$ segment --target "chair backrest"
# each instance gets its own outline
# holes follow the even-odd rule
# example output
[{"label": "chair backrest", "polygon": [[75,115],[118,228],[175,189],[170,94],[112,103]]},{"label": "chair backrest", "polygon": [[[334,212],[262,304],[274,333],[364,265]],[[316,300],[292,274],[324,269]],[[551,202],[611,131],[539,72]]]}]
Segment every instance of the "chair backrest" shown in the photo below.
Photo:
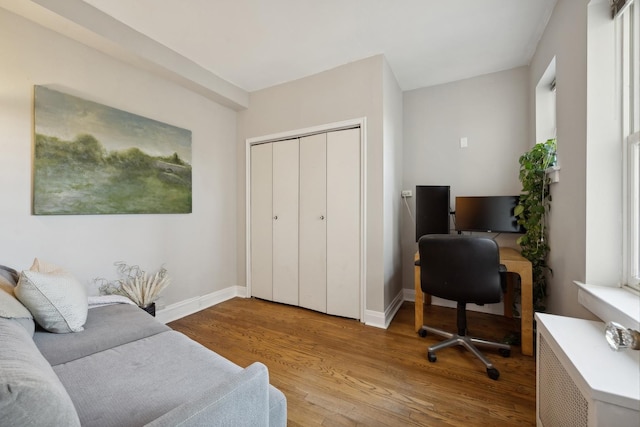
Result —
[{"label": "chair backrest", "polygon": [[492,238],[458,235],[427,235],[420,238],[419,243],[419,248],[421,275],[421,287],[423,292],[442,298],[459,302],[483,304],[500,302],[502,293],[500,273],[499,248],[496,242]]}]

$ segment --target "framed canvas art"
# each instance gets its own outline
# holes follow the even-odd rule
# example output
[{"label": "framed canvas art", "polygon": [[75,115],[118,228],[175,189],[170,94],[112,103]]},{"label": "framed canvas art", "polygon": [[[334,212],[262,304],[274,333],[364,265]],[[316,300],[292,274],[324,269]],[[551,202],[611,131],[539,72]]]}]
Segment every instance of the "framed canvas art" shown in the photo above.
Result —
[{"label": "framed canvas art", "polygon": [[42,86],[34,86],[34,125],[33,214],[39,215],[192,213],[191,131],[73,96]]}]

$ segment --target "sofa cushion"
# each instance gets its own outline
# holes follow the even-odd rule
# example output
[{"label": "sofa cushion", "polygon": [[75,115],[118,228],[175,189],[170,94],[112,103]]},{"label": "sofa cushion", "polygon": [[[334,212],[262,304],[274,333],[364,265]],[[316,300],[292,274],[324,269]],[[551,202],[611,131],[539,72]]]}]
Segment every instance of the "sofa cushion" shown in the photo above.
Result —
[{"label": "sofa cushion", "polygon": [[14,286],[8,280],[4,280],[3,277],[0,277],[0,317],[14,319],[26,329],[31,336],[33,336],[35,328],[33,317],[29,310],[15,297],[14,290]]},{"label": "sofa cushion", "polygon": [[86,320],[88,307],[87,296],[84,286],[69,273],[57,267],[42,262],[36,259],[31,269],[22,272],[15,290],[16,296],[31,312],[38,324],[48,331],[58,333],[65,333],[81,331]]},{"label": "sofa cushion", "polygon": [[89,309],[87,319],[83,331],[70,334],[54,334],[40,330],[35,333],[34,340],[41,352],[51,365],[56,365],[74,360],[114,347],[170,330],[170,328],[158,321],[135,305],[125,304],[116,304]]},{"label": "sofa cushion", "polygon": [[287,426],[287,401],[285,395],[279,390],[273,386],[269,384],[269,426]]},{"label": "sofa cushion", "polygon": [[[55,366],[54,370],[67,389],[76,408],[83,426],[106,426],[143,425],[188,402],[195,401],[208,391],[226,384],[232,388],[235,380],[244,370],[240,367],[176,331],[168,331],[127,344],[109,349],[81,359]],[[245,392],[258,393],[265,410],[262,416],[268,416],[268,378],[263,385]],[[216,425],[214,416],[208,425]],[[252,425],[239,423],[235,425]]]},{"label": "sofa cushion", "polygon": [[192,399],[171,410],[144,427],[171,427],[180,426],[225,427],[229,426],[274,427],[286,426],[286,416],[283,423],[278,418],[274,419],[270,410],[271,404],[271,388],[268,383],[268,371],[265,365],[255,362],[228,380],[202,391]]},{"label": "sofa cushion", "polygon": [[57,426],[80,426],[78,415],[68,394],[51,367],[39,352],[32,339],[25,329],[12,320],[0,318],[0,377],[0,426],[42,426],[46,425]]}]

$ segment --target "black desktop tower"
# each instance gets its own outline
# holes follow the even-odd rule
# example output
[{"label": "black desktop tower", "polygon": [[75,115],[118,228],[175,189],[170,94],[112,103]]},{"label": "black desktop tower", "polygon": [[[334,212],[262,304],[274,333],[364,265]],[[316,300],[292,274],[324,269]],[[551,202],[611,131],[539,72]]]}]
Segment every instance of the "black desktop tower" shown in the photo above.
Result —
[{"label": "black desktop tower", "polygon": [[416,186],[416,242],[422,236],[428,234],[449,234],[450,198],[450,186]]}]

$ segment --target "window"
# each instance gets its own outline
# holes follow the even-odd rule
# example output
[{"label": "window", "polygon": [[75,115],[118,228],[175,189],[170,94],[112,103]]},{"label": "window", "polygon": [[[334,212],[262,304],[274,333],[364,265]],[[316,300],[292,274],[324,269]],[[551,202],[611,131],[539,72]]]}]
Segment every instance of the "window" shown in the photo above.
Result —
[{"label": "window", "polygon": [[556,58],[554,57],[536,86],[536,104],[536,113],[535,117],[536,123],[536,137],[535,141],[538,143],[543,142],[549,139],[556,138],[557,134],[556,99]]},{"label": "window", "polygon": [[625,278],[626,284],[640,291],[640,64],[640,2],[635,1],[618,17],[621,31],[623,100],[622,105],[623,110],[622,133],[625,150],[625,164],[623,168],[626,172],[624,198],[626,218],[626,225],[624,230],[625,260]]}]

